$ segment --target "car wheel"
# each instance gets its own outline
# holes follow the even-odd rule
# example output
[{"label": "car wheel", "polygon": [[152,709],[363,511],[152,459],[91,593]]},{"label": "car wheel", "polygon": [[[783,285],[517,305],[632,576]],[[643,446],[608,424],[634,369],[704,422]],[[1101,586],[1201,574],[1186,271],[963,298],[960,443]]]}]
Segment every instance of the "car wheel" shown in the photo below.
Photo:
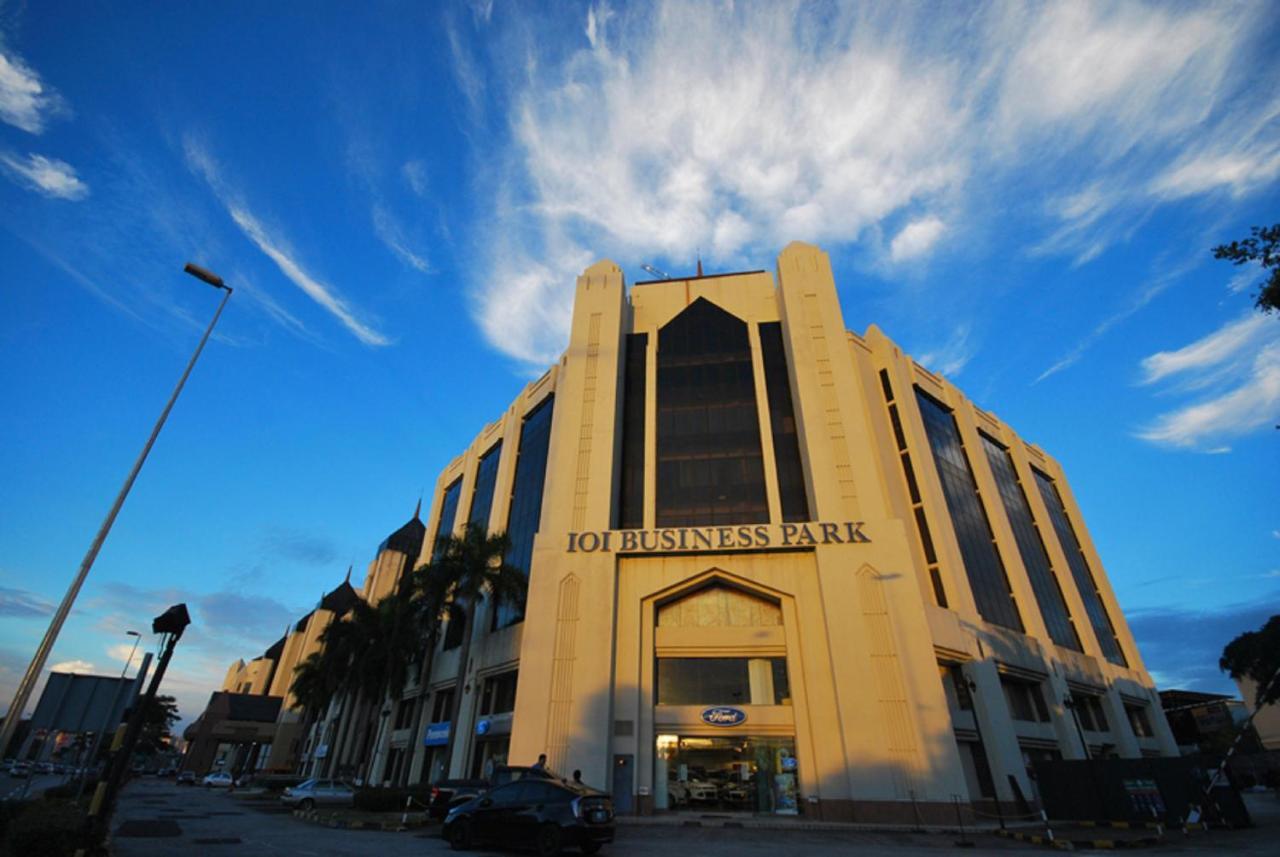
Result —
[{"label": "car wheel", "polygon": [[536,853],[541,857],[553,857],[561,852],[562,836],[559,827],[554,824],[545,824],[539,829],[536,841]]},{"label": "car wheel", "polygon": [[314,800],[310,798],[306,798],[299,802],[299,808],[305,811],[310,811],[314,809],[316,804]]},{"label": "car wheel", "polygon": [[581,844],[581,850],[583,854],[588,856],[597,854],[601,849],[602,846],[600,842],[591,841]]},{"label": "car wheel", "polygon": [[472,833],[469,819],[460,819],[450,828],[449,837],[449,843],[452,849],[458,851],[470,850],[472,846]]}]

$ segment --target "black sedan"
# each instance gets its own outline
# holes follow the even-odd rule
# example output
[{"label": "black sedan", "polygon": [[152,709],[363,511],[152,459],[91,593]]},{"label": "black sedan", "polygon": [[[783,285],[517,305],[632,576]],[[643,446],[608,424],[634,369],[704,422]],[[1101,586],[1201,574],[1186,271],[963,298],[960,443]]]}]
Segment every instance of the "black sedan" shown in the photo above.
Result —
[{"label": "black sedan", "polygon": [[443,834],[454,850],[467,850],[479,843],[499,845],[532,845],[539,857],[550,857],[560,852],[563,847],[578,847],[587,855],[598,852],[602,845],[613,841],[615,830],[612,802],[609,795],[569,781],[525,778],[496,787],[484,794],[451,809],[445,821]]}]

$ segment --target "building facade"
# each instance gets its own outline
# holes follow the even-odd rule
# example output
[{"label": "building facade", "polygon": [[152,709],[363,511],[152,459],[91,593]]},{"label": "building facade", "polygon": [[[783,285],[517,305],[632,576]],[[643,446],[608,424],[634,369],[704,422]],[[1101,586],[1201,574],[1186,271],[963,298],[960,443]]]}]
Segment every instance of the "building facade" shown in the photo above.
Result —
[{"label": "building facade", "polygon": [[[485,604],[469,629],[453,614],[425,673],[379,711],[357,719],[337,702],[309,732],[299,756],[304,772],[363,771],[370,782],[399,784],[487,774],[495,764],[529,764],[546,752],[550,767],[612,792],[619,812],[651,813],[693,806],[866,822],[953,821],[955,796],[984,812],[997,800],[1015,810],[1037,802],[1031,762],[1049,758],[1176,756],[1177,746],[1062,469],[1054,459],[912,359],[873,325],[861,336],[846,329],[828,259],[820,249],[797,242],[780,253],[775,270],[636,283],[629,290],[617,265],[599,261],[577,279],[569,347],[555,365],[531,384],[439,474],[416,560],[366,579],[364,596],[376,600],[402,571],[431,561],[438,539],[470,524],[509,534],[508,560],[529,578],[524,610]],[[463,639],[472,643],[461,688],[456,685]],[[459,723],[449,721],[455,694],[463,695]]]},{"label": "building facade", "polygon": [[[551,766],[613,792],[620,811],[649,812],[694,805],[860,821],[953,819],[952,800],[1035,804],[1030,762],[1053,757],[1177,755],[1157,697],[1060,465],[944,379],[916,363],[873,325],[861,336],[846,329],[827,255],[812,245],[792,244],[779,256],[775,275],[762,271],[637,283],[629,291],[618,266],[603,260],[577,281],[570,343],[561,360],[533,383],[438,476],[420,562],[429,562],[437,537],[473,522],[512,537],[511,561],[529,580],[525,611],[483,609],[475,627],[447,632],[427,680],[398,703],[382,741],[402,748],[395,771],[375,761],[372,781],[410,782],[482,774],[494,763],[528,764],[545,751]],[[460,633],[473,635],[466,683],[455,688]],[[444,723],[457,692],[463,693],[461,723]],[[450,735],[456,743],[450,771],[438,767]]]}]

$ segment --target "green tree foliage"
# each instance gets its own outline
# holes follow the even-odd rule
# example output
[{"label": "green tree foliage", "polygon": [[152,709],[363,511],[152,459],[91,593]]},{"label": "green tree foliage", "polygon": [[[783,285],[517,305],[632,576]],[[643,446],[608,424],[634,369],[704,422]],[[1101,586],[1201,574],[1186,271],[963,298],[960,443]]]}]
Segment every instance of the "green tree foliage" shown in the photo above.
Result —
[{"label": "green tree foliage", "polygon": [[1255,306],[1265,313],[1280,309],[1280,223],[1267,227],[1251,227],[1251,237],[1213,248],[1214,258],[1228,260],[1237,266],[1256,262],[1269,273],[1256,295]]},{"label": "green tree foliage", "polygon": [[1243,633],[1227,644],[1219,661],[1220,669],[1228,672],[1233,679],[1250,678],[1257,684],[1256,708],[1280,701],[1280,679],[1276,676],[1280,668],[1280,615],[1274,615],[1259,630]]},{"label": "green tree foliage", "polygon": [[[492,600],[494,610],[504,606],[523,607],[527,585],[524,572],[506,562],[511,543],[505,534],[488,535],[484,528],[468,523],[460,536],[446,536],[438,540],[434,558],[416,571],[425,603],[433,606],[437,623],[442,616],[451,616],[450,621],[464,621],[450,722],[456,725],[459,721],[472,635],[480,603],[486,599]],[[446,748],[444,766],[448,770],[458,734],[455,727]]]},{"label": "green tree foliage", "polygon": [[137,747],[138,752],[150,755],[167,746],[170,741],[172,726],[181,718],[174,697],[166,695],[157,695],[146,709]]}]

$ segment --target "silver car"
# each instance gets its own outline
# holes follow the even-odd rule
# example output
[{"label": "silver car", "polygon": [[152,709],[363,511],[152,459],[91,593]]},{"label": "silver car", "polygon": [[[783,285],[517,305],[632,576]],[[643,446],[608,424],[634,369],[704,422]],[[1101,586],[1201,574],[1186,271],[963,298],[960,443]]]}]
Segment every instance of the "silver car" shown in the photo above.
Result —
[{"label": "silver car", "polygon": [[286,788],[281,796],[281,800],[285,805],[307,810],[320,806],[353,806],[355,790],[351,785],[341,780],[323,779],[310,779],[296,786]]}]

